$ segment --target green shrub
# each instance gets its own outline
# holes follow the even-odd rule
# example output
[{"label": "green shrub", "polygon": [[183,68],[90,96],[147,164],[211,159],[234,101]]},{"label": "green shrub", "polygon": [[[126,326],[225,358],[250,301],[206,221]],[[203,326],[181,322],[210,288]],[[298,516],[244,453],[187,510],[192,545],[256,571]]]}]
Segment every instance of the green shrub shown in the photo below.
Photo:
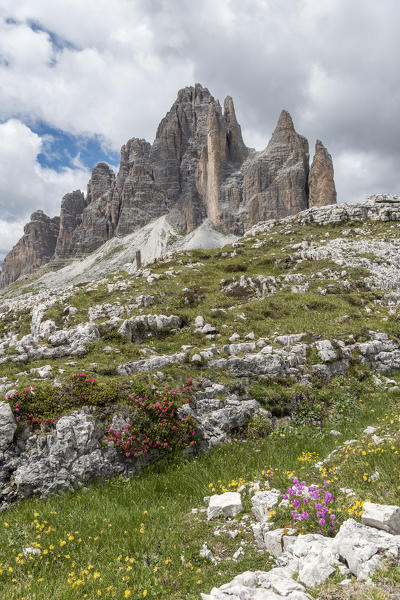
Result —
[{"label": "green shrub", "polygon": [[236,261],[234,262],[228,263],[224,266],[224,270],[227,272],[246,272],[248,268],[248,267],[245,263]]},{"label": "green shrub", "polygon": [[248,439],[255,440],[259,440],[263,439],[271,433],[272,429],[272,424],[270,419],[266,417],[259,415],[254,415],[248,424],[247,429],[247,435]]},{"label": "green shrub", "polygon": [[62,415],[71,410],[87,406],[103,407],[115,404],[122,400],[122,395],[120,387],[116,381],[112,381],[106,384],[98,383],[95,378],[88,377],[85,373],[75,373],[65,380],[62,385],[57,386],[52,383],[44,382],[37,387],[31,386],[18,390],[8,399],[18,421],[34,424],[52,424]]}]

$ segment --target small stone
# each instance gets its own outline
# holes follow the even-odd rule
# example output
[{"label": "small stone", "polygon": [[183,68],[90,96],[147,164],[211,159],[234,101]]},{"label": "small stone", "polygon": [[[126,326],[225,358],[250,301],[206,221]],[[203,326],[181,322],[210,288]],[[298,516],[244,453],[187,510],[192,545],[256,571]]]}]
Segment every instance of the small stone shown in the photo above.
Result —
[{"label": "small stone", "polygon": [[232,559],[235,561],[236,561],[241,557],[239,556],[244,556],[244,551],[242,547],[239,547],[239,548],[233,555]]},{"label": "small stone", "polygon": [[363,430],[363,433],[366,435],[370,435],[374,434],[377,430],[377,428],[373,426],[368,426],[367,428]]},{"label": "small stone", "polygon": [[238,536],[239,532],[237,529],[236,530],[230,531],[229,532],[229,536],[233,539],[234,539]]},{"label": "small stone", "polygon": [[205,542],[202,547],[199,554],[201,558],[205,559],[206,560],[215,564],[216,561],[213,554],[209,548],[208,550],[207,543]]},{"label": "small stone", "polygon": [[23,549],[23,554],[25,557],[29,555],[41,555],[41,551],[39,548],[33,547],[27,547]]},{"label": "small stone", "polygon": [[200,328],[204,326],[205,325],[205,321],[203,317],[201,316],[197,316],[195,319],[194,324],[196,328]]}]

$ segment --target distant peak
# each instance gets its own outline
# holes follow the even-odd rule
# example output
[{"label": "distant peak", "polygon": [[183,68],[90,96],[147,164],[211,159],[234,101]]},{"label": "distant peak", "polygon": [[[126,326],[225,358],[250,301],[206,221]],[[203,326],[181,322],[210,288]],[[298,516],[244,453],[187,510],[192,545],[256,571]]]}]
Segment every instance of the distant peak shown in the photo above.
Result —
[{"label": "distant peak", "polygon": [[109,170],[109,168],[110,168],[108,164],[104,162],[100,162],[94,167],[93,171],[94,169],[105,170]]},{"label": "distant peak", "polygon": [[231,96],[227,96],[225,99],[224,104],[224,113],[226,121],[232,123],[237,121],[235,111],[233,100]]},{"label": "distant peak", "polygon": [[289,112],[285,110],[282,110],[279,117],[276,128],[276,130],[289,129],[294,129],[294,126],[292,118]]},{"label": "distant peak", "polygon": [[195,86],[189,86],[182,88],[178,91],[177,98],[176,102],[183,102],[192,101],[198,99],[202,100],[206,98],[206,101],[213,98],[212,97],[208,89],[201,84],[196,82]]}]

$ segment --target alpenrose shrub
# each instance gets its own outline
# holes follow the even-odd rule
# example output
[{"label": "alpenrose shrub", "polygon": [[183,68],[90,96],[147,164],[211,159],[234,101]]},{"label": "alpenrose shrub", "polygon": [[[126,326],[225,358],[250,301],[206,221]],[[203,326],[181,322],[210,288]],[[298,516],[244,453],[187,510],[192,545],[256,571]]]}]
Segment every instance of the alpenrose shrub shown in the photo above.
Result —
[{"label": "alpenrose shrub", "polygon": [[147,453],[154,449],[164,451],[193,446],[197,443],[195,427],[195,421],[190,417],[179,417],[175,395],[178,390],[164,390],[157,400],[139,397],[135,393],[130,395],[135,405],[136,410],[133,424],[127,424],[121,431],[110,428],[107,437],[109,441],[123,452],[127,457],[131,456],[136,457]]},{"label": "alpenrose shrub", "polygon": [[[194,419],[187,417],[179,417],[178,412],[179,406],[189,402],[188,394],[192,388],[192,380],[188,379],[186,385],[181,389],[150,389],[148,395],[123,392],[116,381],[101,384],[84,373],[74,373],[67,378],[60,387],[48,382],[41,382],[38,387],[30,386],[7,394],[7,398],[18,422],[43,431],[52,429],[60,418],[72,410],[87,406],[108,409],[124,405],[132,415],[132,424],[127,424],[122,431],[107,430],[106,439],[118,448],[128,457],[137,457],[155,449],[163,451],[195,446],[197,442]],[[143,390],[143,385],[138,388]]]}]

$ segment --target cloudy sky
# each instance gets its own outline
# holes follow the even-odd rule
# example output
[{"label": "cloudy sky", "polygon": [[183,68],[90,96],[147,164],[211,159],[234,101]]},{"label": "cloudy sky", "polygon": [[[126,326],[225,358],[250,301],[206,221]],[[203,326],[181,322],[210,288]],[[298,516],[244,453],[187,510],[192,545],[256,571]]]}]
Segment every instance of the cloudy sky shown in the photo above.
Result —
[{"label": "cloudy sky", "polygon": [[312,148],[316,138],[321,138],[333,156],[339,202],[357,202],[370,192],[400,192],[400,111],[399,42],[400,9],[399,0],[181,0],[0,0],[0,258],[17,241],[31,212],[40,207],[52,216],[58,213],[62,194],[86,186],[92,167],[102,159],[117,168],[120,146],[133,135],[153,141],[157,125],[173,103],[178,89],[200,81],[219,99],[232,94],[247,146],[265,148],[282,107],[291,112],[297,131],[307,136]]}]

